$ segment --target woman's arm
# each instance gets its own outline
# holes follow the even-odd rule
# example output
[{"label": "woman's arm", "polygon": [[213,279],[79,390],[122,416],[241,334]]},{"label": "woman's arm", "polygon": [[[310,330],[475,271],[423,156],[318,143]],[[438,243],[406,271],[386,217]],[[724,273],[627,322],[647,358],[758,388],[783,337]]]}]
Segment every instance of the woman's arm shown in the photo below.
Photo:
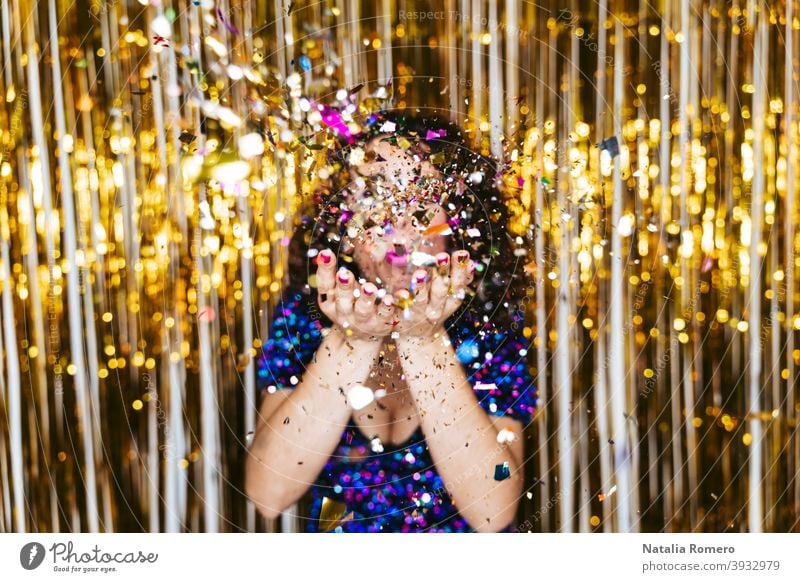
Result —
[{"label": "woman's arm", "polygon": [[319,474],[335,449],[351,413],[351,409],[346,400],[346,390],[354,384],[364,384],[376,359],[383,342],[379,340],[345,339],[344,335],[335,325],[323,340],[312,361],[308,365],[298,386],[287,397],[279,391],[264,398],[258,424],[246,462],[246,493],[265,517],[275,517],[302,496]]},{"label": "woman's arm", "polygon": [[[412,278],[412,289],[397,291],[398,306],[403,309],[403,319],[397,327],[399,337],[396,342],[407,385],[417,405],[422,428],[438,471],[460,514],[478,531],[499,531],[513,521],[523,483],[520,473],[521,443],[514,443],[515,451],[508,446],[497,442],[498,430],[479,404],[463,368],[454,351],[443,323],[458,308],[473,277],[474,265],[466,250],[458,250],[450,257],[444,253],[436,256],[437,265],[432,278],[426,270],[415,271]],[[500,481],[494,479],[496,466],[508,463],[509,477]]]},{"label": "woman's arm", "polygon": [[[498,430],[479,404],[461,363],[456,356],[445,329],[441,327],[438,337],[400,337],[396,342],[407,385],[417,405],[423,431],[433,459],[449,493],[460,513],[476,531],[496,532],[509,525],[514,519],[523,484],[519,460],[521,450],[514,451],[506,444],[499,444],[497,440]],[[501,481],[495,480],[495,467],[507,462],[511,476]]]},{"label": "woman's arm", "polygon": [[267,396],[262,405],[262,412],[246,464],[246,493],[265,517],[274,517],[302,496],[316,478],[335,449],[352,411],[346,400],[347,390],[355,384],[365,384],[395,317],[393,299],[390,295],[377,302],[377,288],[369,282],[356,289],[355,277],[345,267],[336,272],[336,257],[326,248],[318,254],[317,286],[320,309],[334,324],[308,364],[296,389],[287,397],[279,393]]}]

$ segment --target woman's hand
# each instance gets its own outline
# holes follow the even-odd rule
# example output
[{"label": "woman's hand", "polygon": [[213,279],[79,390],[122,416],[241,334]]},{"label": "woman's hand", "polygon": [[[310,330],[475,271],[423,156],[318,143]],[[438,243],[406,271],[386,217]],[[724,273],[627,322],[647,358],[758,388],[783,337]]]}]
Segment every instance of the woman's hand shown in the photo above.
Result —
[{"label": "woman's hand", "polygon": [[335,255],[327,248],[318,254],[316,262],[318,266],[317,276],[318,301],[321,310],[348,339],[362,341],[374,341],[389,335],[394,329],[393,324],[400,317],[395,313],[394,298],[388,293],[378,302],[378,288],[372,283],[358,285],[352,272],[342,266],[337,272]]},{"label": "woman's hand", "polygon": [[400,322],[394,329],[403,337],[429,338],[442,331],[444,322],[457,310],[466,295],[466,290],[474,276],[474,266],[467,251],[462,250],[454,252],[452,257],[445,253],[436,254],[437,266],[432,273],[421,268],[413,273],[410,291],[403,289],[395,293],[395,304]]}]

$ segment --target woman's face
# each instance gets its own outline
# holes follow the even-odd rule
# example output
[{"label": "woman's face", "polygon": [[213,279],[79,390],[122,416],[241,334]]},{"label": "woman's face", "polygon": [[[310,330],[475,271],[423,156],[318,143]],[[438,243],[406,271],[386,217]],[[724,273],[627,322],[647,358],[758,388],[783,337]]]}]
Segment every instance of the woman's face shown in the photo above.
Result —
[{"label": "woman's face", "polygon": [[447,251],[446,238],[448,215],[424,185],[441,184],[442,174],[426,160],[414,156],[402,148],[376,138],[365,147],[365,162],[350,167],[353,180],[346,201],[354,213],[348,223],[346,242],[364,276],[390,292],[409,288],[413,272],[419,269],[431,270],[431,259],[438,253]]}]

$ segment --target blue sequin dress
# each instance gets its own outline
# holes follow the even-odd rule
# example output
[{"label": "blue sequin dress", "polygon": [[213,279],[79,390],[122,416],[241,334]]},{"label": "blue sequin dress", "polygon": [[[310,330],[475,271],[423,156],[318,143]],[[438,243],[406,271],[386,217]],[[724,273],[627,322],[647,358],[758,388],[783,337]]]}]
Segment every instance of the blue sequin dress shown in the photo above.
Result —
[{"label": "blue sequin dress", "polygon": [[[385,444],[383,452],[373,452],[370,441],[351,420],[343,432],[340,442],[311,489],[310,515],[305,517],[305,529],[309,532],[320,531],[320,514],[324,497],[346,505],[346,515],[352,512],[352,517],[342,521],[333,531],[340,532],[469,532],[473,530],[457,512],[432,461],[421,428],[399,447]],[[526,425],[530,422],[536,402],[534,389],[526,365],[527,344],[521,336],[500,330],[485,331],[486,325],[457,312],[446,324],[450,338],[472,384],[494,384],[497,388],[475,391],[481,406],[491,414],[515,418]],[[299,382],[306,365],[313,357],[322,340],[323,318],[310,296],[295,292],[279,302],[259,363],[258,382],[260,389],[271,392],[286,387],[290,388]]]}]

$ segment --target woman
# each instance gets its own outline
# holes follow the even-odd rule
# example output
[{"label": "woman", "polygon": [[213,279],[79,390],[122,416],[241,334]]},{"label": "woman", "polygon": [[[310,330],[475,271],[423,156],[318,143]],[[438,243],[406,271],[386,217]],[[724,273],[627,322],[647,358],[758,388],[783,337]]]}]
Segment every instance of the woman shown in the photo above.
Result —
[{"label": "woman", "polygon": [[324,190],[315,201],[323,208],[315,222],[303,224],[294,239],[292,256],[291,275],[303,273],[300,261],[312,256],[316,271],[302,288],[290,288],[278,306],[258,375],[266,390],[247,462],[246,491],[263,515],[274,518],[311,488],[312,502],[307,531],[505,531],[512,525],[523,487],[523,430],[533,412],[534,393],[525,363],[526,343],[508,331],[519,327],[519,314],[510,302],[517,262],[505,226],[506,210],[494,186],[492,163],[467,150],[456,126],[436,120],[383,114],[371,116],[357,140],[346,135],[331,161]]}]

